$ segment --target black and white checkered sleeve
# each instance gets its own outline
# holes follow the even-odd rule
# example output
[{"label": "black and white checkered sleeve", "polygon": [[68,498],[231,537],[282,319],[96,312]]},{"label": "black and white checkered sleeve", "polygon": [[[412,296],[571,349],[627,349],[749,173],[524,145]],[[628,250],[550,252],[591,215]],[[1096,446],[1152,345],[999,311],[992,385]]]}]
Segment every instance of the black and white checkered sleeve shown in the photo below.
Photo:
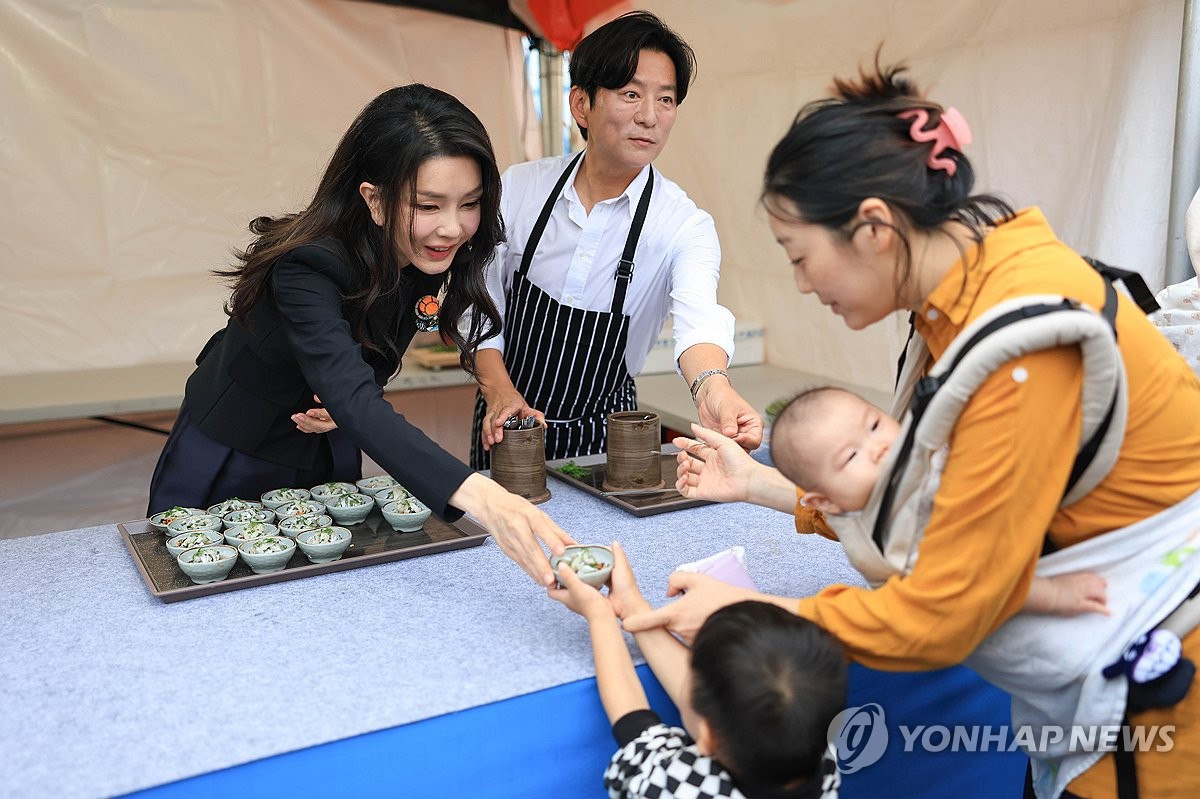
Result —
[{"label": "black and white checkered sleeve", "polygon": [[604,776],[605,785],[612,799],[740,799],[742,795],[734,786],[728,773],[710,758],[699,754],[686,731],[659,723],[648,728],[614,755]]}]

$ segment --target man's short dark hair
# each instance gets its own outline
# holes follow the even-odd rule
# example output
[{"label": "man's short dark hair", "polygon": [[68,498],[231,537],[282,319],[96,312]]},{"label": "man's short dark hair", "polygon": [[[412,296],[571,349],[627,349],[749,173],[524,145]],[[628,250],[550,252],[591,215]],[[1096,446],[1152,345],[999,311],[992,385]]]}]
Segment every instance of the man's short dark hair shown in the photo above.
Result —
[{"label": "man's short dark hair", "polygon": [[[663,53],[673,62],[676,76],[676,105],[684,101],[695,70],[695,55],[690,46],[674,31],[651,12],[635,11],[623,15],[603,25],[581,40],[571,52],[569,67],[572,88],[578,86],[587,93],[590,102],[594,102],[598,88],[617,89],[629,83],[636,72],[641,52],[647,50]],[[586,141],[587,131],[581,127],[581,131]]]}]

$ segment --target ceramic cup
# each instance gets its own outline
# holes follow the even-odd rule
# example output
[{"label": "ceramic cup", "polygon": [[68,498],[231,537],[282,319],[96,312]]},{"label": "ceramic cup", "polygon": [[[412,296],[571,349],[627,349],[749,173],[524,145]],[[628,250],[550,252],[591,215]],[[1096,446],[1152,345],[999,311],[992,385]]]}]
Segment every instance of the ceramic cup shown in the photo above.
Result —
[{"label": "ceramic cup", "polygon": [[659,451],[661,447],[661,425],[659,414],[641,411],[627,411],[610,414],[607,423],[607,458],[606,473],[603,483],[604,490],[654,489],[664,487]]},{"label": "ceramic cup", "polygon": [[544,428],[540,426],[525,429],[507,429],[503,431],[504,439],[491,447],[491,478],[512,493],[523,497],[536,505],[552,497],[546,483]]}]

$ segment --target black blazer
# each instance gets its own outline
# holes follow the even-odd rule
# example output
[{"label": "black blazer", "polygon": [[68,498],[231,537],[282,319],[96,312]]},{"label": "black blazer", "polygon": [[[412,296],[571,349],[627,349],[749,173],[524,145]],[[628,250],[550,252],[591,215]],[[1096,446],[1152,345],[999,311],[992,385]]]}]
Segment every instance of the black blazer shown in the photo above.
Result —
[{"label": "black blazer", "polygon": [[[315,466],[322,436],[300,432],[289,417],[312,407],[314,393],[354,443],[443,518],[457,518],[462,512],[448,506],[448,499],[472,471],[399,415],[384,397],[382,388],[399,365],[396,360],[365,352],[352,335],[350,323],[343,314],[342,298],[351,291],[351,272],[344,249],[335,239],[327,239],[292,250],[273,267],[268,291],[248,315],[246,326],[233,319],[210,339],[197,358],[197,368],[187,381],[184,403],[199,429],[211,438],[238,451],[271,462],[303,469]],[[409,267],[395,302],[387,302],[368,320],[374,329],[394,329],[402,351],[416,333],[415,304],[425,294],[437,295],[445,275],[427,275]]]}]

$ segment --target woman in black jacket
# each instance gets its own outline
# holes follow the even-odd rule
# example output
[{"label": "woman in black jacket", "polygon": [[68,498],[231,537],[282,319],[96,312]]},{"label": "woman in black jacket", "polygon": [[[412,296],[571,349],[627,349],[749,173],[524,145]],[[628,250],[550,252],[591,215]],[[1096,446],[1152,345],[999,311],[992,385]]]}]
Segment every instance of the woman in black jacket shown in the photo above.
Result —
[{"label": "woman in black jacket", "polygon": [[[499,318],[484,286],[483,270],[504,233],[499,211],[500,178],[489,138],[480,120],[452,95],[417,83],[388,90],[369,103],[340,140],[310,204],[297,214],[254,219],[249,228],[257,236],[230,270],[215,272],[232,281],[228,325],[206,344],[186,385],[184,403],[157,465],[150,488],[149,514],[176,505],[205,507],[232,496],[255,498],[267,490],[360,478],[362,450],[442,517],[452,520],[468,511],[482,522],[504,551],[540,584],[554,583],[539,537],[557,553],[570,538],[546,514],[455,459],[394,411],[382,388],[399,367],[402,354],[418,329],[441,329],[460,349],[463,368],[474,375],[476,345],[494,333]],[[308,436],[297,423],[316,395],[341,428]],[[464,335],[458,320],[472,307],[478,309]]]}]

